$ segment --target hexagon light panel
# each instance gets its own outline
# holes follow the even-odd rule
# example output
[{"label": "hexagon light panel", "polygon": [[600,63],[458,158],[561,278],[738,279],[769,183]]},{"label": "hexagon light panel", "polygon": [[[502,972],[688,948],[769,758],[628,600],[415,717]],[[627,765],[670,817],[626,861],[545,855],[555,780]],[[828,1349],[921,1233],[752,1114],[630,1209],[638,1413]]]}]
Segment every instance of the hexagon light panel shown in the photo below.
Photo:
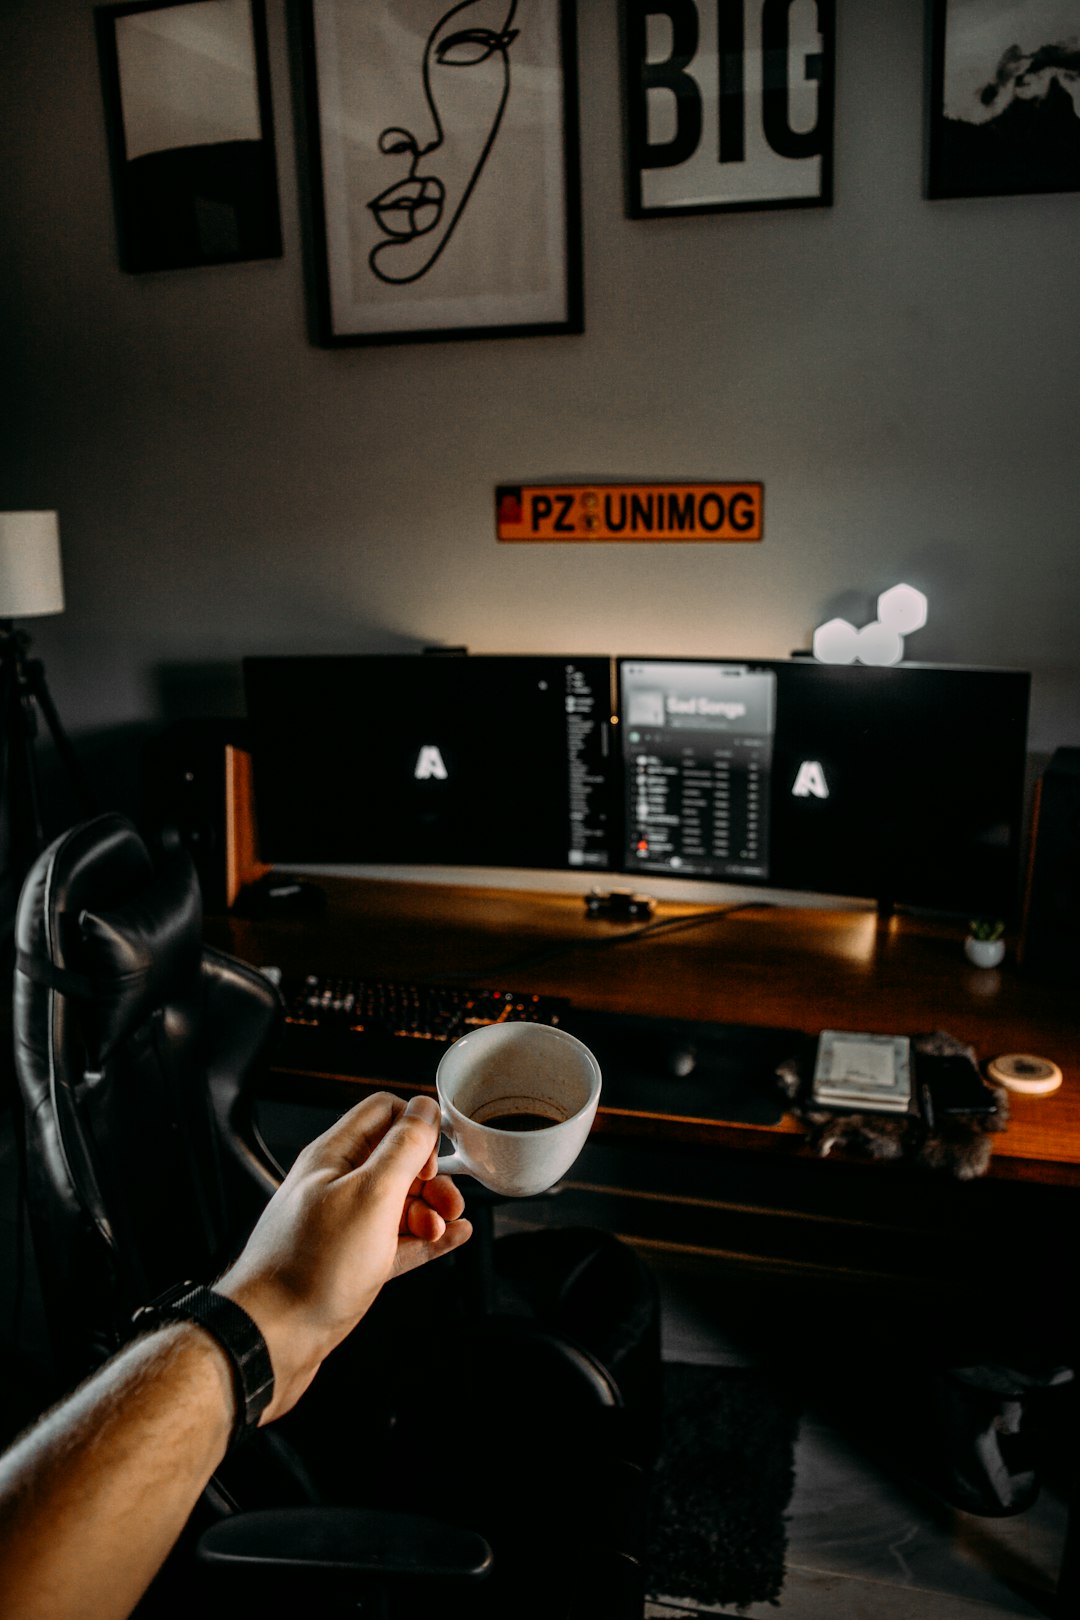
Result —
[{"label": "hexagon light panel", "polygon": [[907,584],[900,583],[883,592],[878,598],[877,613],[879,622],[898,632],[901,636],[915,632],[925,626],[928,616],[928,601],[923,593]]},{"label": "hexagon light panel", "polygon": [[856,660],[858,631],[847,621],[841,618],[835,618],[815,629],[813,640],[813,652],[818,661],[835,664],[850,664]]},{"label": "hexagon light panel", "polygon": [[819,662],[838,664],[892,665],[901,662],[904,652],[904,636],[922,628],[928,620],[928,600],[922,592],[904,583],[900,583],[881,593],[878,599],[876,619],[858,629],[838,616],[815,629],[813,640],[813,654]]},{"label": "hexagon light panel", "polygon": [[875,620],[863,626],[856,634],[856,659],[866,665],[893,665],[902,661],[904,649],[903,639],[899,632],[887,625]]}]

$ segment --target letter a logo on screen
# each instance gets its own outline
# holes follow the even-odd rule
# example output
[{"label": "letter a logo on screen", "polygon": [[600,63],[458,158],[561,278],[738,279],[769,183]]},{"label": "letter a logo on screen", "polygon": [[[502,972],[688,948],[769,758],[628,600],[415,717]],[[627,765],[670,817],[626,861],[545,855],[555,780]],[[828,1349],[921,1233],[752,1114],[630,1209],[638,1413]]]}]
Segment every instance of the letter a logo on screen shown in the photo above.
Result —
[{"label": "letter a logo on screen", "polygon": [[800,766],[792,790],[792,796],[805,797],[813,796],[822,799],[829,798],[829,791],[821,764],[816,761],[804,761]]},{"label": "letter a logo on screen", "polygon": [[420,748],[414,772],[415,780],[425,780],[433,778],[444,780],[449,776],[438,747],[433,745],[425,745]]}]

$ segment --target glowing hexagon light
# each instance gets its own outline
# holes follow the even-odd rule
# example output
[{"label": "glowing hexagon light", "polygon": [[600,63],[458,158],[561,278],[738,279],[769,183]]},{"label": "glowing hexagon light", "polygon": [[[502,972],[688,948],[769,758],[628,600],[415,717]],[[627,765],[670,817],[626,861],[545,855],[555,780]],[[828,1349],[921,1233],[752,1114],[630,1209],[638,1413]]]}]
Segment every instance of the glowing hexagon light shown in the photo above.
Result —
[{"label": "glowing hexagon light", "polygon": [[835,664],[851,664],[856,660],[859,631],[847,621],[837,617],[816,628],[813,638],[813,655],[819,662]]},{"label": "glowing hexagon light", "polygon": [[877,604],[878,620],[902,636],[912,633],[924,627],[928,617],[928,601],[923,593],[910,585],[899,583],[879,595]]},{"label": "glowing hexagon light", "polygon": [[892,665],[901,662],[904,654],[904,636],[922,628],[928,620],[928,601],[923,592],[902,582],[881,593],[878,599],[878,618],[858,629],[844,619],[835,618],[818,627],[813,636],[813,654],[821,663],[849,664],[857,661],[867,665]]},{"label": "glowing hexagon light", "polygon": [[868,665],[894,665],[902,660],[904,649],[903,639],[899,632],[890,626],[874,620],[857,630],[855,654],[859,662]]}]

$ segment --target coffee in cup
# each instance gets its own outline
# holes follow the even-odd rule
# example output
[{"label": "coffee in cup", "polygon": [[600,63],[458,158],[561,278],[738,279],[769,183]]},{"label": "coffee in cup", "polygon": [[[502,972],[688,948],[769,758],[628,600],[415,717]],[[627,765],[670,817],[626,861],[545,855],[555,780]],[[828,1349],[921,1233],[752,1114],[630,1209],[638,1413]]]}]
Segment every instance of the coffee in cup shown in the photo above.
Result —
[{"label": "coffee in cup", "polygon": [[501,1113],[490,1115],[482,1109],[481,1112],[470,1117],[490,1129],[513,1131],[533,1131],[546,1129],[562,1121],[542,1114],[524,1111],[513,1113]]}]

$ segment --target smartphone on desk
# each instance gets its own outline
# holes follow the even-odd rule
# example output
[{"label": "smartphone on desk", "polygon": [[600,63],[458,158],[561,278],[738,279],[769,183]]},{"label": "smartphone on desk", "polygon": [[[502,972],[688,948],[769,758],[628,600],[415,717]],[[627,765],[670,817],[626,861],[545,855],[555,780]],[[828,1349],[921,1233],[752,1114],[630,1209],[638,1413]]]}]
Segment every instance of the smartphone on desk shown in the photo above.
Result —
[{"label": "smartphone on desk", "polygon": [[945,1056],[919,1054],[917,1066],[924,1113],[930,1126],[956,1114],[994,1115],[999,1111],[996,1093],[983,1079],[971,1058],[962,1053]]}]

